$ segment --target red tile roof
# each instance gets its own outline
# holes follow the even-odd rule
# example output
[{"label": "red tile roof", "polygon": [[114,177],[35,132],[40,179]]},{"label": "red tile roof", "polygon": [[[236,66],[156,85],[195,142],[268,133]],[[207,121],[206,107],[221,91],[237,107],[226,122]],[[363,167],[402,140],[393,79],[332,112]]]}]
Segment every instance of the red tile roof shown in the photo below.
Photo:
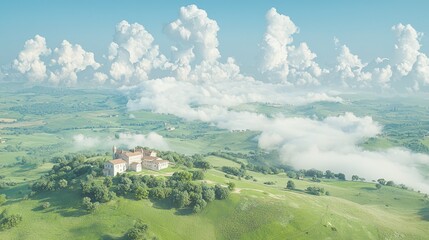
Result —
[{"label": "red tile roof", "polygon": [[108,161],[114,165],[119,164],[126,164],[126,161],[125,161],[121,159],[117,159],[113,160]]},{"label": "red tile roof", "polygon": [[130,157],[131,156],[135,156],[142,155],[142,153],[140,152],[124,152],[121,154],[125,154],[125,155]]},{"label": "red tile roof", "polygon": [[159,159],[158,157],[146,156],[145,157],[144,155],[143,160],[149,161],[153,161]]}]

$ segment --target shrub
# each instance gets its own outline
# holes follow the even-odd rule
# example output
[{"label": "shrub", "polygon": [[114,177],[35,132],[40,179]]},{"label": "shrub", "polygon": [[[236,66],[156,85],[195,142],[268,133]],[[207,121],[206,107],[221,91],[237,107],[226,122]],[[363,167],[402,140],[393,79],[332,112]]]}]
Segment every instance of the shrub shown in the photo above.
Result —
[{"label": "shrub", "polygon": [[126,237],[131,240],[137,240],[146,239],[146,234],[148,229],[148,225],[144,223],[140,220],[137,220],[133,227],[126,233]]},{"label": "shrub", "polygon": [[229,190],[232,190],[230,191],[234,190],[235,186],[235,183],[233,182],[228,182],[227,185]]},{"label": "shrub", "polygon": [[50,207],[50,203],[49,202],[45,202],[40,206],[44,209],[46,209]]},{"label": "shrub", "polygon": [[5,209],[0,216],[0,230],[4,230],[12,228],[18,225],[22,220],[22,216],[19,214],[14,214],[10,215]]},{"label": "shrub", "polygon": [[308,186],[306,190],[309,194],[316,195],[321,195],[325,193],[324,188],[317,187],[311,186],[309,188]]},{"label": "shrub", "polygon": [[290,179],[287,183],[287,184],[286,188],[292,190],[296,189],[295,188],[295,183],[291,180]]},{"label": "shrub", "polygon": [[82,205],[84,209],[90,212],[94,212],[99,206],[99,202],[95,202],[93,203],[89,197],[84,197],[82,201]]}]

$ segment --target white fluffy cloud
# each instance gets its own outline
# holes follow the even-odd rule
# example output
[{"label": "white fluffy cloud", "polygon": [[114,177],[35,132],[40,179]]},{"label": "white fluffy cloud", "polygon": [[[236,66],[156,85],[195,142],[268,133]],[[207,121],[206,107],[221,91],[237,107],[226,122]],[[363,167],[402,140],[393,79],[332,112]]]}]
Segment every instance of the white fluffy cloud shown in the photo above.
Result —
[{"label": "white fluffy cloud", "polygon": [[54,70],[50,73],[49,80],[55,84],[63,83],[66,85],[71,86],[76,85],[78,78],[76,73],[83,71],[89,67],[91,67],[95,70],[99,68],[100,64],[95,61],[93,52],[87,52],[78,44],[72,44],[66,40],[64,40],[59,48],[55,48],[54,52],[57,58],[52,59],[53,66],[59,69]]},{"label": "white fluffy cloud", "polygon": [[420,39],[422,36],[422,34],[417,32],[412,26],[408,24],[407,25],[399,24],[392,27],[392,28],[397,38],[397,43],[395,46],[395,61],[394,63],[398,71],[402,76],[406,76],[412,70],[415,63],[419,54],[420,44]]},{"label": "white fluffy cloud", "polygon": [[[25,42],[24,49],[19,54],[18,58],[14,60],[13,67],[21,73],[26,75],[27,78],[31,81],[43,82],[47,79],[55,85],[61,84],[65,84],[69,86],[76,84],[78,78],[77,73],[83,71],[89,67],[96,69],[101,65],[95,61],[93,53],[87,52],[78,44],[73,45],[66,40],[62,42],[59,48],[55,48],[54,52],[51,56],[51,50],[47,47],[45,38],[41,36],[37,35],[32,39],[30,39]],[[44,56],[49,64],[48,65],[40,58]]]},{"label": "white fluffy cloud", "polygon": [[13,67],[21,73],[26,75],[30,81],[43,81],[47,76],[45,63],[41,60],[41,56],[45,56],[50,54],[51,50],[47,47],[45,38],[41,36],[37,35],[32,39],[27,40],[24,45],[24,49],[19,53],[18,58],[13,61]]},{"label": "white fluffy cloud", "polygon": [[335,68],[335,72],[339,74],[339,76],[342,81],[343,86],[356,87],[364,87],[369,85],[372,78],[372,74],[370,72],[366,72],[362,69],[368,65],[363,63],[362,62],[358,55],[354,55],[346,45],[341,45],[339,54],[337,57],[337,64]]},{"label": "white fluffy cloud", "polygon": [[417,59],[415,67],[416,74],[417,78],[423,82],[423,84],[428,85],[429,85],[429,59],[426,54],[420,53]]},{"label": "white fluffy cloud", "polygon": [[292,35],[298,32],[298,28],[297,27],[288,16],[283,15],[279,14],[275,8],[271,8],[266,15],[267,24],[267,28],[262,46],[264,53],[263,59],[261,67],[262,72],[276,72],[280,78],[285,79],[289,73],[289,69],[287,60],[288,54],[287,45],[293,42]]},{"label": "white fluffy cloud", "polygon": [[121,84],[125,84],[136,83],[150,78],[150,74],[153,69],[163,69],[168,68],[169,65],[166,57],[159,52],[159,46],[154,44],[154,38],[144,27],[144,26],[137,23],[130,24],[126,21],[122,21],[117,24],[114,40],[110,45],[108,59],[112,61],[109,72],[113,79]]},{"label": "white fluffy cloud", "polygon": [[372,73],[372,79],[378,83],[382,88],[390,88],[390,82],[393,75],[392,67],[389,65],[388,65],[384,67],[380,67],[374,68],[374,69]]},{"label": "white fluffy cloud", "polygon": [[226,81],[247,78],[240,73],[240,67],[235,64],[235,60],[229,57],[225,63],[219,61],[221,55],[218,46],[217,32],[219,31],[219,27],[216,21],[208,17],[207,13],[203,9],[199,9],[196,5],[190,5],[185,7],[180,7],[179,18],[167,25],[165,32],[177,43],[172,48],[173,63],[172,68],[177,79],[185,81],[197,82],[216,81]]},{"label": "white fluffy cloud", "polygon": [[267,27],[262,44],[263,57],[260,68],[261,71],[269,81],[276,82],[281,82],[294,85],[320,85],[319,79],[323,73],[327,73],[328,71],[319,67],[319,65],[314,61],[317,55],[311,51],[306,43],[302,43],[297,46],[291,45],[293,42],[293,35],[299,32],[298,28],[287,15],[279,14],[275,8],[272,8],[266,13]]},{"label": "white fluffy cloud", "polygon": [[186,51],[192,51],[197,61],[207,61],[212,62],[220,58],[220,53],[218,49],[218,44],[217,33],[219,29],[217,22],[209,18],[206,12],[195,5],[191,5],[180,8],[179,18],[166,26],[166,31],[170,36],[178,41],[177,51],[181,52]]},{"label": "white fluffy cloud", "polygon": [[395,56],[393,60],[394,69],[398,76],[395,83],[397,88],[405,88],[412,91],[416,91],[420,90],[421,86],[425,86],[429,85],[429,60],[426,54],[420,52],[420,43],[423,33],[418,32],[409,24],[405,25],[399,24],[392,27],[393,30],[397,38],[397,42],[395,45]]},{"label": "white fluffy cloud", "polygon": [[73,138],[74,147],[78,150],[99,148],[104,149],[108,146],[109,147],[114,145],[117,146],[124,146],[128,148],[133,148],[137,146],[141,146],[163,150],[169,150],[169,145],[162,136],[154,132],[152,132],[146,135],[142,134],[124,133],[120,133],[117,138],[110,137],[104,138],[97,137],[87,136],[83,134],[76,134]]},{"label": "white fluffy cloud", "polygon": [[96,82],[96,83],[101,84],[101,85],[105,83],[108,78],[108,75],[101,72],[95,72],[94,74],[94,78]]}]

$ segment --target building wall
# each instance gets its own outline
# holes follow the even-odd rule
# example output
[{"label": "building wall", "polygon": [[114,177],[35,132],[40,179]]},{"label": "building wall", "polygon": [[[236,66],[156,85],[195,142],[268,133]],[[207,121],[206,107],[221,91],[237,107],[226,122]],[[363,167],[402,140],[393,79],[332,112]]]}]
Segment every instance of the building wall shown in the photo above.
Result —
[{"label": "building wall", "polygon": [[131,164],[135,162],[138,163],[142,162],[141,161],[142,156],[140,155],[136,155],[138,156],[132,156],[128,157],[128,164]]},{"label": "building wall", "polygon": [[122,173],[125,172],[127,168],[126,169],[126,164],[124,163],[122,164],[118,164],[114,165],[114,175],[115,177],[118,173]]}]

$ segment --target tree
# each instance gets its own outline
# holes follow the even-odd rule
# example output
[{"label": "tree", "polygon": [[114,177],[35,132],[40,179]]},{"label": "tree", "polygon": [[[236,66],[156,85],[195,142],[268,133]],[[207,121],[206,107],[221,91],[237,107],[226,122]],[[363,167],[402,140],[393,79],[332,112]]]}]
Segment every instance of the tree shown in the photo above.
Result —
[{"label": "tree", "polygon": [[216,184],[215,187],[215,193],[216,199],[223,200],[221,199],[226,199],[229,195],[230,193],[228,188],[225,188],[221,186],[218,184]]},{"label": "tree", "polygon": [[352,175],[352,181],[358,181],[359,180],[359,176],[357,175]]},{"label": "tree", "polygon": [[196,161],[194,164],[195,167],[203,169],[205,171],[213,167],[211,165],[209,162],[205,161]]},{"label": "tree", "polygon": [[204,172],[200,170],[196,170],[198,171],[192,171],[192,180],[203,180],[204,178]]},{"label": "tree", "polygon": [[326,170],[325,174],[325,178],[330,179],[331,179],[335,178],[335,174],[331,171],[330,170]]},{"label": "tree", "polygon": [[291,178],[295,179],[297,175],[294,171],[289,171],[288,173],[287,171],[287,175],[290,179]]},{"label": "tree", "polygon": [[174,204],[176,208],[182,208],[188,206],[190,203],[190,197],[187,191],[181,191],[175,190],[177,191],[173,191],[172,196],[173,200],[173,204]]},{"label": "tree", "polygon": [[149,193],[148,189],[141,186],[138,186],[135,190],[135,198],[139,200],[143,199],[147,199],[149,195]]},{"label": "tree", "polygon": [[296,189],[295,188],[295,183],[291,180],[290,179],[287,183],[287,184],[286,188],[292,190]]},{"label": "tree", "polygon": [[112,186],[113,182],[112,177],[108,176],[103,180],[103,184],[107,187],[108,187],[108,188]]},{"label": "tree", "polygon": [[97,202],[107,202],[111,200],[112,199],[112,195],[108,188],[104,185],[95,184],[91,186],[88,193],[86,195],[84,192],[84,194],[92,199]]},{"label": "tree", "polygon": [[339,180],[341,180],[345,181],[346,179],[345,174],[341,173],[340,173],[336,174],[336,175]]},{"label": "tree", "polygon": [[69,185],[68,184],[67,180],[63,179],[62,179],[60,180],[59,180],[58,184],[59,188],[65,188]]},{"label": "tree", "polygon": [[375,185],[377,189],[381,189],[382,185],[383,184],[378,183]]},{"label": "tree", "polygon": [[323,195],[325,192],[324,188],[323,188],[312,186],[308,187],[307,187],[306,191],[310,194],[315,195]]},{"label": "tree", "polygon": [[151,188],[149,191],[149,197],[153,199],[160,200],[165,199],[167,196],[165,189],[160,187],[155,187],[157,188]]},{"label": "tree", "polygon": [[198,199],[193,208],[193,212],[196,213],[201,212],[201,210],[205,208],[207,204],[207,202],[202,199]]},{"label": "tree", "polygon": [[139,219],[140,220],[137,220],[133,227],[126,233],[127,238],[131,240],[141,240],[146,239],[146,234],[148,229],[148,225],[144,223]]},{"label": "tree", "polygon": [[84,197],[82,201],[82,205],[84,209],[90,212],[94,212],[99,206],[99,202],[95,202],[93,203],[89,197]]},{"label": "tree", "polygon": [[3,210],[3,211],[0,215],[0,230],[4,230],[12,228],[18,225],[22,220],[22,216],[19,214],[9,214],[7,210]]},{"label": "tree", "polygon": [[234,190],[235,186],[235,183],[233,182],[228,182],[227,184],[228,188],[230,191]]},{"label": "tree", "polygon": [[173,173],[173,174],[170,179],[173,180],[175,180],[179,182],[188,182],[192,180],[193,174],[190,172],[184,171],[180,171],[182,172],[177,172]]},{"label": "tree", "polygon": [[386,180],[383,178],[381,178],[377,180],[378,183],[382,185],[385,185],[386,184]]},{"label": "tree", "polygon": [[395,185],[394,181],[387,181],[386,184],[386,186],[395,186]]},{"label": "tree", "polygon": [[210,202],[214,200],[215,198],[215,192],[213,188],[206,185],[203,185],[202,188],[202,195],[203,199],[207,202]]}]

